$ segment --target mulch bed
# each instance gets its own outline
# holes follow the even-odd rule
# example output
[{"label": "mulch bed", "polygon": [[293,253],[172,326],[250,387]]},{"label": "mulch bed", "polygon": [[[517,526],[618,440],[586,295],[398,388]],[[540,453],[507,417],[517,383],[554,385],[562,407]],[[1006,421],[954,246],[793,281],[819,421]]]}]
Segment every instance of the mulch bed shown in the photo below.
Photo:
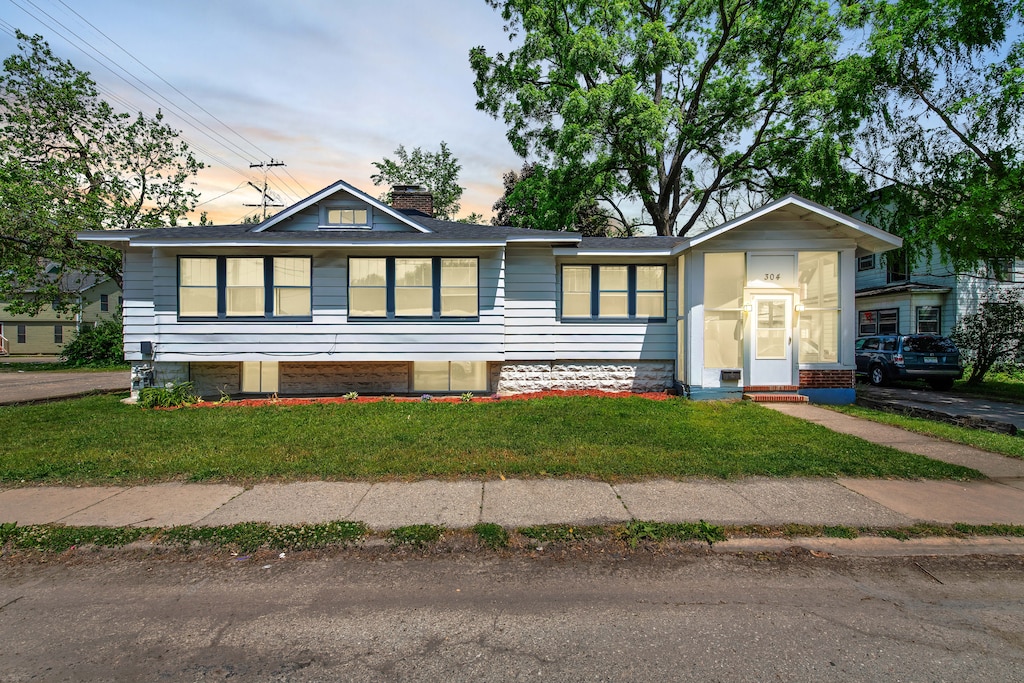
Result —
[{"label": "mulch bed", "polygon": [[467,402],[457,395],[431,396],[428,402],[420,396],[360,396],[354,399],[347,399],[342,396],[307,398],[254,398],[234,400],[225,402],[203,401],[185,407],[200,408],[222,407],[295,406],[318,404],[401,402],[462,403],[466,402],[479,403],[493,403],[516,400],[530,400],[549,397],[571,397],[584,396],[606,398],[640,397],[645,399],[662,401],[677,397],[663,392],[608,392],[597,390],[570,390],[566,391],[548,391],[525,393],[506,396],[475,396]]}]

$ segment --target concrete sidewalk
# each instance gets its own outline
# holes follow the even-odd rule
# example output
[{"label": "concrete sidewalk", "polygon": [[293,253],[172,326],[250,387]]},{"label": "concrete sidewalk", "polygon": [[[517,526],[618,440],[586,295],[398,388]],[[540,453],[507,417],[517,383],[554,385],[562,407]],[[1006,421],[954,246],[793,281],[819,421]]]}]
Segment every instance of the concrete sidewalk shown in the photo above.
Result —
[{"label": "concrete sidewalk", "polygon": [[130,373],[124,370],[107,372],[65,371],[15,371],[0,372],[0,405],[7,405],[76,397],[94,393],[128,391],[130,387]]},{"label": "concrete sidewalk", "polygon": [[919,522],[1024,525],[1024,461],[957,445],[804,404],[781,404],[773,408],[873,442],[978,469],[990,479],[972,482],[869,479],[820,479],[658,480],[617,484],[580,480],[542,479],[537,480],[380,482],[304,482],[256,485],[250,489],[228,484],[163,484],[129,487],[26,487],[0,491],[0,522],[117,526],[222,525],[250,521],[284,524],[314,523],[337,520],[361,521],[377,531],[417,523],[432,523],[460,529],[487,521],[511,527],[550,523],[605,524],[639,520],[673,522],[704,520],[716,524],[899,526]]}]

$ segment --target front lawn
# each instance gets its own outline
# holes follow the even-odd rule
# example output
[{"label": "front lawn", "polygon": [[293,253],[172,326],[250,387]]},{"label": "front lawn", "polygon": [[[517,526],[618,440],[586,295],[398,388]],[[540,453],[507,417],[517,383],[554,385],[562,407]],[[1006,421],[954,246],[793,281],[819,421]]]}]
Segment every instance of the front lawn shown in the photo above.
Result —
[{"label": "front lawn", "polygon": [[[1002,372],[990,371],[986,373],[985,378],[980,384],[973,386],[968,385],[965,380],[956,381],[953,391],[960,394],[1019,403],[1024,403],[1024,371]],[[965,377],[970,371],[966,370]]]},{"label": "front lawn", "polygon": [[611,481],[656,477],[821,476],[971,478],[982,476],[975,471],[876,445],[749,403],[656,401],[640,398],[556,397],[488,403],[359,403],[253,407],[231,406],[152,411],[121,404],[118,396],[93,396],[64,402],[0,408],[0,482],[93,483],[186,480],[417,479],[421,478],[582,477]]}]

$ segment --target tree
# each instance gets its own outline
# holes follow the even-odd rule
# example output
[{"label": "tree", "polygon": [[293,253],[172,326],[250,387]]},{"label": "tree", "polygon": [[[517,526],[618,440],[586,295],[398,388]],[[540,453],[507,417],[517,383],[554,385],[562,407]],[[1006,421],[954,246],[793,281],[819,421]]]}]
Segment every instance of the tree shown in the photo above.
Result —
[{"label": "tree", "polygon": [[[458,184],[458,177],[462,167],[449,149],[446,143],[442,141],[438,152],[425,152],[419,146],[408,152],[402,144],[394,151],[395,161],[386,157],[381,161],[376,161],[372,163],[379,172],[370,176],[375,185],[386,185],[390,188],[379,198],[391,204],[392,198],[390,187],[398,184],[421,185],[431,192],[433,199],[434,217],[444,220],[454,220],[461,207],[459,201],[465,189]],[[482,219],[477,213],[470,217]]]},{"label": "tree", "polygon": [[120,314],[114,317],[102,320],[93,326],[83,326],[72,341],[62,349],[61,357],[66,365],[74,367],[90,366],[103,367],[124,364],[123,327]]},{"label": "tree", "polygon": [[496,213],[492,220],[492,224],[536,229],[577,231],[585,235],[605,236],[609,233],[612,216],[592,197],[580,197],[581,190],[573,181],[580,177],[563,169],[550,170],[538,163],[524,163],[519,173],[511,170],[503,175],[504,194],[492,207]]},{"label": "tree", "polygon": [[865,59],[856,57],[838,58],[843,23],[862,19],[855,7],[830,12],[829,3],[800,0],[622,0],[614,3],[583,0],[487,0],[502,12],[507,32],[521,44],[507,54],[489,54],[483,46],[470,51],[479,109],[505,121],[513,149],[525,158],[532,153],[552,167],[582,169],[590,183],[587,195],[615,203],[638,200],[658,235],[687,234],[716,201],[737,192],[763,193],[773,181],[769,171],[811,145],[840,147],[851,139],[870,91]]},{"label": "tree", "polygon": [[873,71],[879,75],[873,110],[854,161],[877,186],[888,186],[868,217],[874,223],[903,236],[916,253],[937,244],[942,256],[960,270],[974,269],[980,260],[1024,254],[1024,158],[1021,151],[1024,126],[1024,48],[1021,4],[1003,0],[897,0],[874,5],[868,46]]},{"label": "tree", "polygon": [[[175,223],[193,209],[199,197],[186,183],[201,167],[159,113],[153,118],[116,112],[98,96],[97,86],[88,74],[54,55],[40,35],[30,37],[18,31],[19,53],[6,58],[0,81],[0,273],[0,297],[12,312],[37,313],[40,307],[55,301],[60,311],[73,307],[70,293],[61,291],[62,274],[72,271],[106,275],[121,285],[121,254],[109,248],[76,241],[75,233],[86,230],[151,228]],[[56,271],[44,272],[43,263],[56,264]]]},{"label": "tree", "polygon": [[978,313],[962,316],[951,336],[971,364],[970,374],[967,380],[968,385],[980,384],[989,370],[998,363],[1019,364],[1024,354],[1024,301],[1020,289],[1002,288],[994,291],[990,290],[980,304]]}]

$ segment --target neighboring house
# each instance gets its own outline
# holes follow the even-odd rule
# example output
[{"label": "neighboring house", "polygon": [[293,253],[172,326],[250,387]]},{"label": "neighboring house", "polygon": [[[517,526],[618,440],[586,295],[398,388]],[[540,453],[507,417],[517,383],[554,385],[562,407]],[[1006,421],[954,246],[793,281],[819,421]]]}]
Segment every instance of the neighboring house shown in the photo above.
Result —
[{"label": "neighboring house", "polygon": [[44,305],[37,315],[15,314],[8,312],[5,304],[0,301],[0,355],[59,355],[65,345],[74,339],[78,331],[84,326],[94,325],[101,320],[114,316],[121,306],[121,291],[115,282],[109,279],[73,272],[64,275],[63,291],[77,293],[78,312],[63,314],[54,311],[50,305]]},{"label": "neighboring house", "polygon": [[322,395],[346,393],[516,393],[543,390],[661,391],[676,385],[696,397],[737,397],[756,386],[785,387],[824,402],[849,402],[854,398],[855,274],[857,258],[900,247],[900,238],[792,195],[692,237],[590,238],[573,233],[462,224],[431,219],[430,195],[408,187],[395,187],[393,207],[384,204],[341,180],[259,224],[82,233],[78,238],[119,248],[124,254],[125,353],[133,368],[133,386],[191,380],[200,393]]},{"label": "neighboring house", "polygon": [[1024,288],[1024,261],[1011,258],[995,259],[970,272],[957,272],[942,261],[937,248],[933,247],[926,256],[911,264],[901,250],[883,255],[867,254],[858,258],[856,281],[856,306],[858,314],[858,335],[909,333],[930,333],[948,336],[962,316],[974,314],[988,291],[1006,288]]}]

